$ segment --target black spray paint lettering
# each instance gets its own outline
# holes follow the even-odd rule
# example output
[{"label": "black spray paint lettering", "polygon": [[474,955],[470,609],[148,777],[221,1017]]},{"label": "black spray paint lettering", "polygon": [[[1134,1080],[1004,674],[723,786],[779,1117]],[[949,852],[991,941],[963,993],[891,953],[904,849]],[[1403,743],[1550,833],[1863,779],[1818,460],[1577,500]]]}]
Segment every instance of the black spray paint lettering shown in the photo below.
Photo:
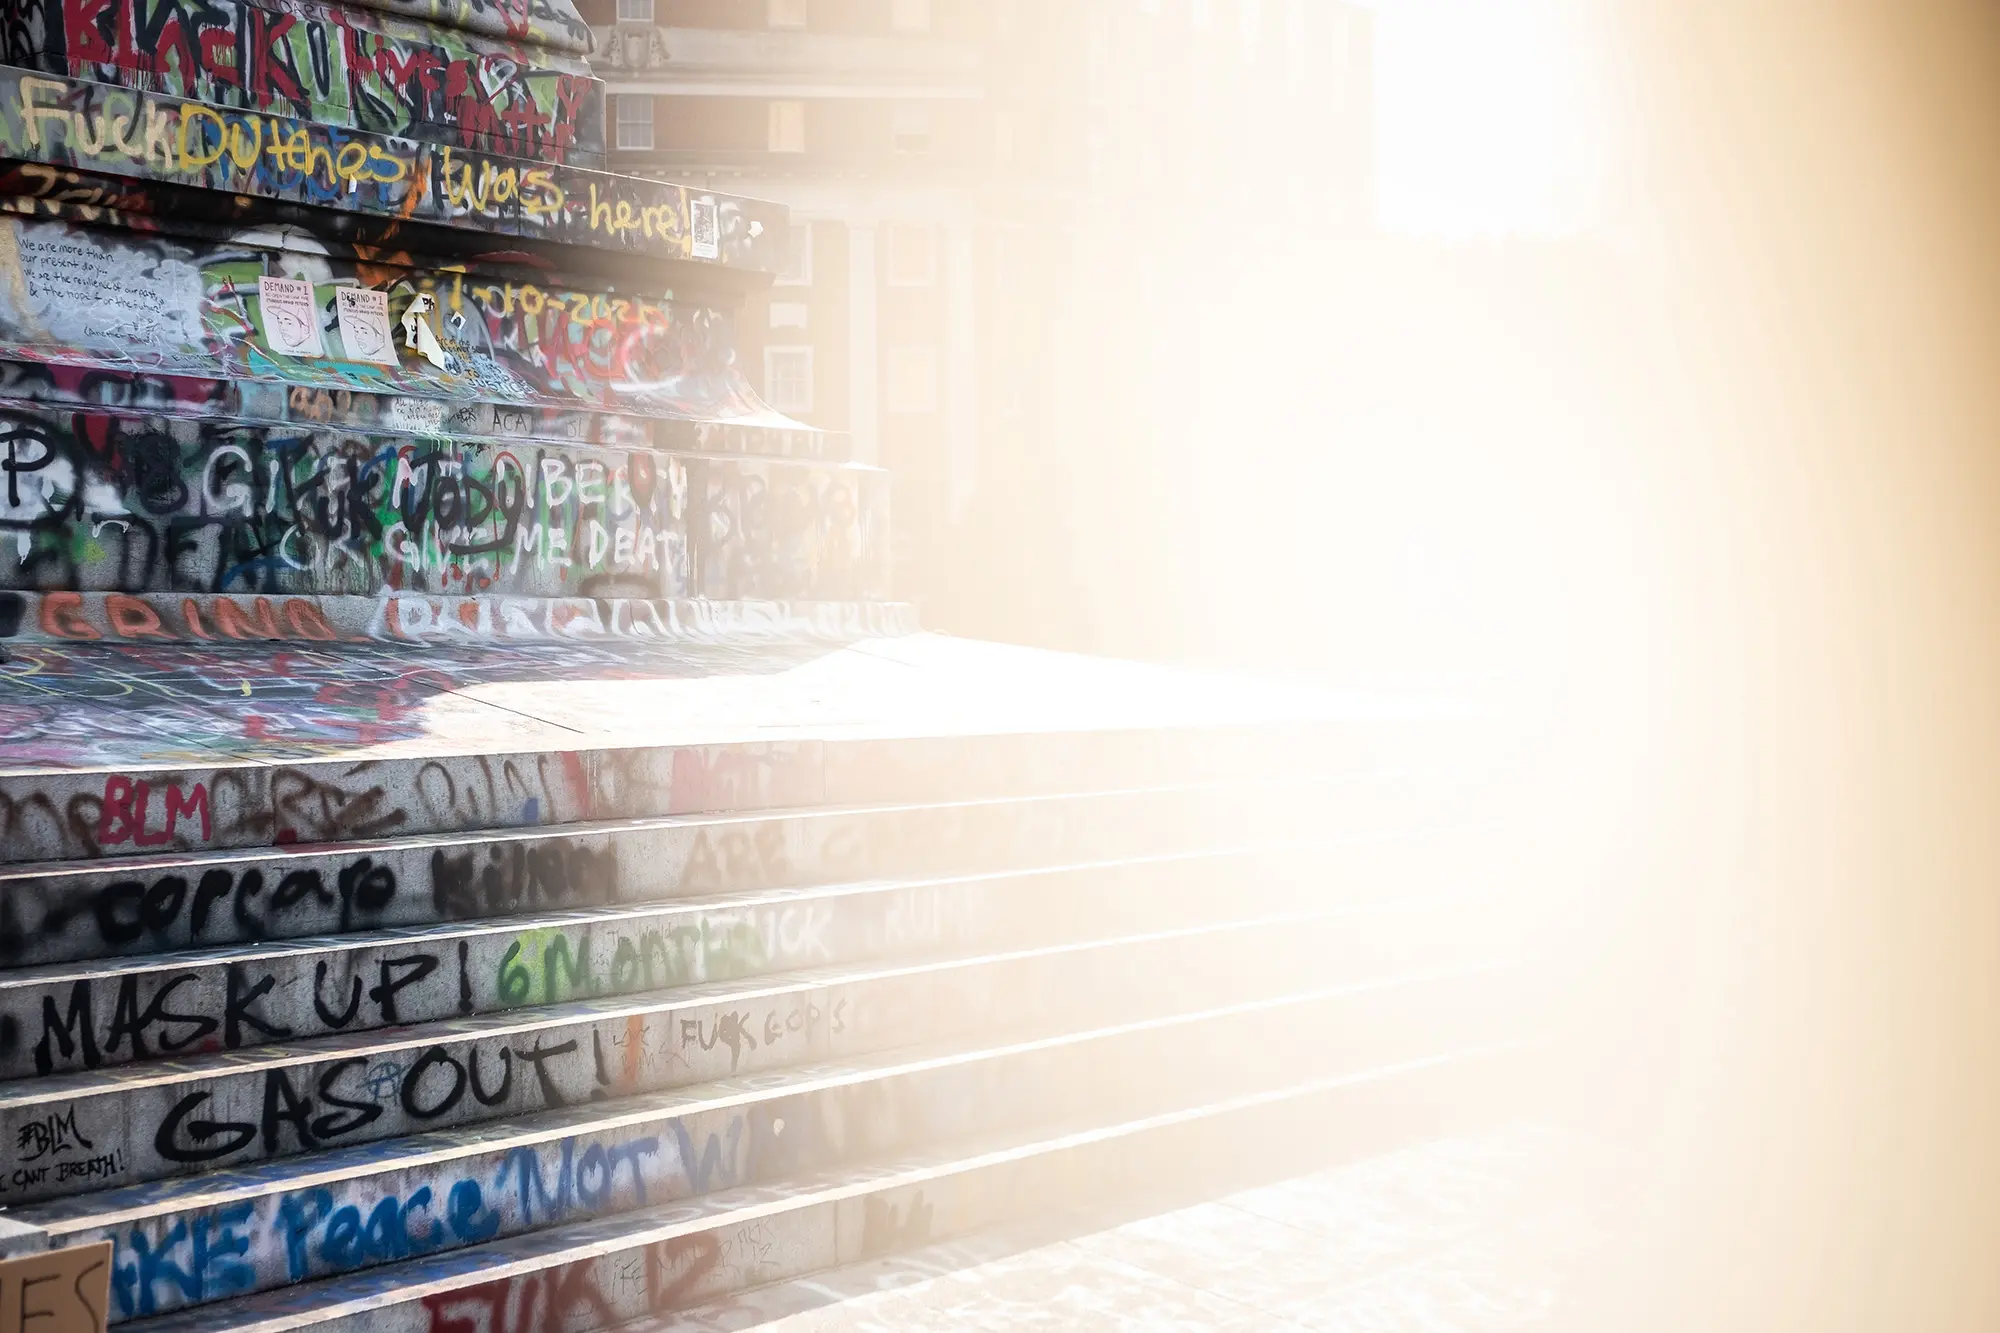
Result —
[{"label": "black spray paint lettering", "polygon": [[308,915],[311,926],[326,918],[329,908],[341,933],[372,922],[394,901],[398,883],[392,868],[363,855],[335,874],[335,888],[329,891],[318,868],[298,868],[285,873],[268,893],[264,869],[207,869],[191,887],[185,875],[169,873],[152,880],[120,879],[97,888],[58,890],[48,894],[39,921],[24,925],[21,908],[35,901],[32,895],[12,895],[0,905],[0,964],[22,957],[43,941],[63,938],[82,920],[94,926],[98,944],[118,952],[148,938],[166,948],[207,939],[253,941],[288,936],[287,916]]},{"label": "black spray paint lettering", "polygon": [[615,901],[619,875],[615,842],[597,848],[580,843],[549,841],[526,846],[519,842],[489,847],[483,865],[475,850],[451,854],[440,849],[431,855],[433,904],[441,920],[464,919],[517,912],[540,906],[599,906]]},{"label": "black spray paint lettering", "polygon": [[366,1060],[356,1057],[333,1062],[319,1072],[316,1085],[319,1101],[333,1110],[315,1116],[313,1098],[299,1094],[284,1069],[266,1070],[262,1114],[259,1123],[215,1121],[199,1116],[212,1094],[205,1090],[187,1094],[163,1117],[153,1143],[159,1155],[169,1161],[187,1164],[217,1161],[243,1150],[261,1138],[267,1155],[280,1152],[281,1127],[290,1124],[299,1149],[309,1150],[362,1129],[382,1116],[382,1106],[342,1094],[337,1088],[347,1072],[366,1070]]}]

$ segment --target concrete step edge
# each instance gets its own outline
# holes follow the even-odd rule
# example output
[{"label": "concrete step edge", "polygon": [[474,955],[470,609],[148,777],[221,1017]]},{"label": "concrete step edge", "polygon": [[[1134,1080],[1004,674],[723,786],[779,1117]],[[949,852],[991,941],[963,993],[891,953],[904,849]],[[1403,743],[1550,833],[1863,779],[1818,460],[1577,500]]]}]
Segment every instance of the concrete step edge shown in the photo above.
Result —
[{"label": "concrete step edge", "polygon": [[70,874],[113,875],[129,878],[157,872],[338,855],[415,851],[686,828],[729,828],[783,820],[827,820],[1080,804],[1227,793],[1240,796],[1263,788],[1297,797],[1300,787],[1327,791],[1366,783],[1365,777],[1330,777],[1172,784],[1097,789],[1081,791],[874,804],[826,804],[578,820],[558,824],[510,825],[390,837],[177,851],[154,855],[16,861],[0,864],[0,889],[10,880],[55,878]]},{"label": "concrete step edge", "polygon": [[741,1004],[807,992],[953,974],[1032,961],[1075,958],[1159,944],[1326,923],[1356,915],[1352,910],[1334,907],[1273,914],[1215,925],[1204,924],[1016,949],[951,951],[914,959],[870,960],[593,1000],[580,1000],[470,1016],[466,1018],[196,1055],[173,1061],[172,1069],[159,1069],[157,1060],[0,1083],[0,1111],[263,1070],[308,1065],[362,1050],[374,1055],[418,1051],[447,1042],[482,1038],[527,1036],[559,1027],[640,1017],[688,1007]]},{"label": "concrete step edge", "polygon": [[1397,781],[1422,775],[1345,722],[1220,717],[1174,720],[1056,719],[1034,724],[1001,718],[961,727],[807,724],[793,726],[689,725],[619,745],[615,735],[577,734],[574,744],[441,743],[384,755],[192,754],[171,761],[0,766],[0,801],[14,813],[0,834],[0,862],[155,858],[168,852],[279,847],[515,827],[553,828],[579,821],[820,806],[891,805],[940,799],[1020,798],[1156,785],[1163,774],[1213,782],[1375,775]]},{"label": "concrete step edge", "polygon": [[319,955],[332,951],[389,945],[408,947],[572,925],[602,924],[861,898],[931,889],[1043,882],[1055,877],[1238,861],[1261,856],[1336,850],[1362,840],[1332,837],[1277,840],[1138,856],[1091,859],[948,874],[884,876],[634,900],[619,903],[407,924],[386,924],[364,930],[290,937],[264,942],[240,942],[140,954],[0,968],[0,995],[22,985],[56,985],[67,981]]}]

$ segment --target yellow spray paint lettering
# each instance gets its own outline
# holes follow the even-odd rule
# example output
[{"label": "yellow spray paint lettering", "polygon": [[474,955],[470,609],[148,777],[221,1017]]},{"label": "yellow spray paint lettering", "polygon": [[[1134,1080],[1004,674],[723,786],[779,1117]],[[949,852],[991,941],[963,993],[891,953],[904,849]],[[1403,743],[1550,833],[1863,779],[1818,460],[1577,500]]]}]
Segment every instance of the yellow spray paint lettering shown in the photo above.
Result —
[{"label": "yellow spray paint lettering", "polygon": [[[529,216],[537,218],[562,212],[567,201],[563,191],[554,181],[551,168],[530,168],[522,173],[518,193],[520,199]],[[530,190],[534,191],[534,198],[530,198]]]},{"label": "yellow spray paint lettering", "polygon": [[156,155],[163,169],[172,170],[175,165],[171,132],[176,127],[173,119],[164,108],[147,103],[144,139],[141,155],[142,161],[152,162]]},{"label": "yellow spray paint lettering", "polygon": [[66,108],[37,101],[37,94],[47,93],[59,96],[65,91],[66,84],[56,80],[25,76],[20,79],[19,96],[27,143],[31,146],[41,146],[40,121],[45,118],[68,122],[71,112]]}]

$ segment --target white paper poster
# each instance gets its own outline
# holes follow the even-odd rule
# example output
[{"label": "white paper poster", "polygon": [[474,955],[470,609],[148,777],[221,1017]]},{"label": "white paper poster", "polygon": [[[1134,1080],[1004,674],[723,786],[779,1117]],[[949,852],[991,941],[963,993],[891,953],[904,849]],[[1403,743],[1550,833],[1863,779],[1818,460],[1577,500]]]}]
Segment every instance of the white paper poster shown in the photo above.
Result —
[{"label": "white paper poster", "polygon": [[451,361],[437,337],[427,317],[436,310],[436,299],[431,293],[418,293],[407,306],[402,317],[402,323],[406,348],[419,354],[440,370],[448,372],[452,371]]},{"label": "white paper poster", "polygon": [[699,259],[715,259],[719,257],[719,223],[717,202],[711,197],[696,197],[689,200],[691,246],[690,251],[691,257]]},{"label": "white paper poster", "polygon": [[387,293],[356,287],[340,287],[336,293],[336,313],[343,346],[349,359],[394,366],[398,363],[389,316]]},{"label": "white paper poster", "polygon": [[259,279],[261,312],[267,344],[274,353],[292,356],[324,356],[324,350],[312,283],[304,280],[264,276]]}]

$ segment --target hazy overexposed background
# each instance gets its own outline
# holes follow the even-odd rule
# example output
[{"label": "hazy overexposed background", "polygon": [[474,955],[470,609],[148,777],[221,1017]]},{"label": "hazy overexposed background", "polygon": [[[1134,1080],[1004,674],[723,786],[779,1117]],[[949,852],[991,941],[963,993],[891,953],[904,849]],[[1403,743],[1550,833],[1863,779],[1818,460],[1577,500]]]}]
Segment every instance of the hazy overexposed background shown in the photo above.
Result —
[{"label": "hazy overexposed background", "polygon": [[[1156,149],[1158,172],[1107,193],[1065,273],[1072,304],[1049,348],[1073,389],[1046,435],[1009,454],[967,555],[967,629],[1094,651],[1281,670],[1368,689],[1454,692],[1501,720],[1525,867],[1569,930],[1572,1002],[1588,1051],[1571,1092],[1577,1111],[1626,1148],[1636,1174],[1611,1230],[1628,1259],[1596,1275],[1602,1329],[1982,1330],[2000,1322],[2000,520],[2000,8],[1957,0],[1376,0],[1367,93],[1368,207],[1350,217],[1324,155],[1355,150],[1278,110],[1279,135],[1234,133],[1227,98],[1107,141],[1110,161]],[[1285,90],[1255,87],[1241,104],[1265,108]]]},{"label": "hazy overexposed background", "polygon": [[1447,240],[1576,237],[1632,224],[1616,194],[1627,179],[1634,110],[1621,89],[1611,34],[1590,7],[1573,0],[1375,0],[1375,129],[1378,219],[1389,232]]}]

